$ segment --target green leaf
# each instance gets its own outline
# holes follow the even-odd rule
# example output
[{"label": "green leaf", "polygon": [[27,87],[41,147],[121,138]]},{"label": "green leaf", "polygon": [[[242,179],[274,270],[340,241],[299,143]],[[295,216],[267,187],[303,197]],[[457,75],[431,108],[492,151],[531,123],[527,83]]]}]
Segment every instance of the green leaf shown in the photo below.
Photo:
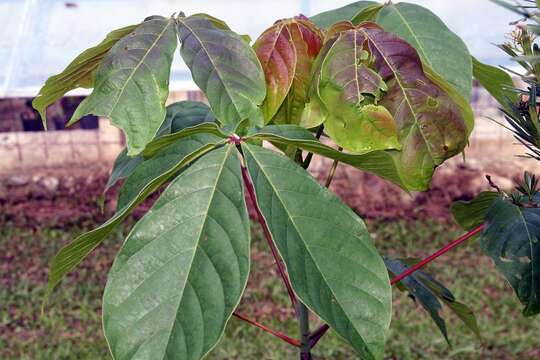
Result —
[{"label": "green leaf", "polygon": [[[424,309],[428,312],[450,347],[451,345],[449,339],[445,320],[441,315],[442,307],[442,303],[446,304],[452,312],[454,312],[473,333],[481,340],[481,334],[473,311],[466,305],[457,301],[452,293],[445,286],[423,271],[417,271],[402,280],[397,284],[400,291],[407,291],[414,300],[419,302]],[[408,259],[396,259],[385,257],[385,263],[390,273],[394,276],[406,271],[415,261]]]},{"label": "green leaf", "polygon": [[179,140],[192,135],[204,133],[211,134],[223,138],[227,138],[228,134],[217,123],[211,122],[202,122],[200,124],[183,128],[176,132],[158,137],[151,141],[145,148],[142,155],[146,158],[149,158],[155,156],[162,149],[178,141]]},{"label": "green leaf", "polygon": [[313,110],[311,107],[306,110],[306,105],[310,102],[309,95],[312,65],[322,46],[324,36],[322,32],[310,21],[306,17],[298,16],[288,22],[288,28],[291,35],[291,41],[294,47],[296,55],[296,61],[293,81],[287,95],[274,119],[274,123],[281,124],[299,124],[305,127],[310,127],[317,126],[307,121],[308,117],[316,114],[304,114],[305,110],[309,112]]},{"label": "green leaf", "polygon": [[327,28],[336,23],[343,20],[352,21],[356,19],[355,25],[363,21],[368,21],[372,18],[365,16],[361,16],[359,15],[375,11],[372,9],[380,8],[381,5],[373,1],[359,1],[350,4],[343,7],[328,11],[315,15],[310,18],[316,25],[322,28]]},{"label": "green leaf", "polygon": [[508,102],[517,103],[518,99],[516,92],[512,91],[514,85],[511,76],[502,69],[485,64],[472,57],[473,65],[474,78],[479,81],[482,86],[497,100],[502,107],[508,109]]},{"label": "green leaf", "polygon": [[141,152],[145,146],[156,134],[166,116],[165,102],[168,96],[168,87],[172,60],[177,43],[174,26],[174,19],[168,18],[156,17],[146,21],[136,28],[129,36],[125,37],[115,44],[107,54],[98,68],[95,77],[95,86],[91,95],[83,100],[71,118],[68,125],[75,123],[82,117],[89,114],[108,117],[113,125],[120,127],[125,131],[127,138],[128,155],[133,156]]},{"label": "green leaf", "polygon": [[69,91],[78,88],[90,88],[94,87],[94,76],[96,70],[109,50],[121,39],[133,31],[139,25],[132,25],[115,30],[108,34],[102,42],[95,46],[86,50],[76,57],[61,73],[48,78],[44,85],[40,90],[36,98],[33,100],[32,105],[40,114],[43,123],[44,129],[47,129],[46,108],[53,103],[60,99]]},{"label": "green leaf", "polygon": [[[247,139],[266,140],[278,144],[295,146],[304,150],[330,158],[352,166],[361,170],[368,171],[396,184],[407,191],[412,190],[425,190],[429,182],[420,187],[408,187],[402,176],[399,172],[396,161],[397,151],[375,151],[365,154],[350,154],[338,151],[322,143],[314,137],[312,133],[307,130],[295,125],[269,125],[259,129],[254,129]],[[413,181],[407,179],[409,183]]]},{"label": "green leaf", "polygon": [[266,220],[274,241],[286,266],[293,287],[300,300],[325,321],[351,344],[364,359],[382,359],[385,339],[389,327],[391,315],[391,291],[387,272],[382,259],[375,248],[364,224],[360,218],[334,195],[320,185],[309,173],[287,158],[272,151],[258,146],[242,144],[249,174],[255,188],[257,203]]},{"label": "green leaf", "polygon": [[493,259],[497,267],[512,286],[518,298],[525,307],[522,313],[526,316],[537,315],[540,311],[540,207],[520,207],[498,197],[493,203],[486,214],[486,227],[482,235],[480,242],[483,251]]},{"label": "green leaf", "polygon": [[[180,131],[186,128],[195,126],[202,123],[209,122],[216,122],[208,106],[202,102],[194,101],[179,101],[166,107],[166,117],[160,128],[157,132],[158,137],[164,135]],[[138,155],[134,157],[127,156],[127,149],[124,149],[117,157],[113,166],[113,169],[105,188],[105,192],[120,180],[125,178],[132,174],[135,169],[144,159],[142,155]]]},{"label": "green leaf", "polygon": [[325,115],[325,129],[328,134],[338,145],[352,152],[363,153],[375,150],[398,149],[402,146],[398,141],[396,125],[393,117],[385,107],[376,105],[381,99],[388,88],[385,82],[381,77],[371,66],[371,55],[364,48],[367,39],[360,33],[354,29],[339,33],[337,38],[325,55],[320,70],[318,81],[318,99]]},{"label": "green leaf", "polygon": [[113,229],[123,221],[131,211],[181,169],[188,164],[192,162],[202,155],[214,149],[218,144],[214,143],[201,145],[194,142],[182,142],[182,148],[178,148],[177,159],[176,165],[165,172],[156,176],[145,186],[140,191],[127,205],[120,209],[107,221],[98,227],[77,237],[74,241],[63,247],[52,260],[49,270],[48,282],[45,297],[46,299],[50,293],[66,274],[73,270],[76,266],[98,246],[105,237],[111,233]]},{"label": "green leaf", "polygon": [[374,57],[375,70],[379,73],[388,86],[388,90],[379,103],[380,106],[384,106],[394,117],[398,131],[398,139],[403,147],[398,157],[399,171],[407,177],[415,180],[407,186],[416,187],[423,183],[429,183],[435,168],[445,160],[461,152],[466,145],[470,127],[463,109],[444,89],[440,84],[435,82],[425,73],[417,53],[408,43],[394,35],[371,26],[357,28],[356,31],[364,38]]},{"label": "green leaf", "polygon": [[117,209],[119,210],[131,203],[145,186],[152,182],[155,177],[168,172],[176,167],[178,160],[178,154],[186,153],[186,149],[196,149],[202,147],[207,144],[218,144],[222,139],[214,135],[208,134],[195,134],[185,138],[164,148],[155,156],[145,161],[138,165],[126,180],[119,192],[118,198]]},{"label": "green leaf", "polygon": [[237,306],[247,282],[249,270],[249,220],[245,204],[239,161],[235,147],[228,145],[205,156],[173,181],[148,213],[135,226],[123,245],[110,271],[103,299],[103,319],[104,331],[114,359],[120,360],[137,359],[201,359],[217,344],[233,311]]},{"label": "green leaf", "polygon": [[204,14],[197,14],[187,17],[179,17],[177,29],[181,47],[180,52],[185,62],[191,71],[194,81],[206,95],[214,114],[222,124],[236,124],[248,118],[253,125],[263,125],[262,113],[259,107],[265,99],[266,93],[265,77],[260,63],[253,49],[237,34],[233,32],[221,21]]},{"label": "green leaf", "polygon": [[472,201],[456,201],[451,206],[450,211],[456,222],[465,230],[470,230],[484,223],[486,214],[489,208],[498,197],[498,192],[486,191],[480,193]]},{"label": "green leaf", "polygon": [[167,112],[166,117],[161,129],[158,132],[158,136],[178,132],[186,128],[195,126],[204,123],[214,123],[216,120],[207,104],[197,101],[186,100],[173,103],[167,106]]},{"label": "green leaf", "polygon": [[[449,346],[451,346],[449,339],[445,320],[441,317],[442,304],[434,293],[420,280],[418,278],[416,272],[400,281],[400,284],[404,286],[410,293],[414,300],[417,300],[421,305],[429,314],[439,329]],[[385,258],[385,263],[389,271],[395,276],[407,270],[408,268],[401,260],[397,259]]]},{"label": "green leaf", "polygon": [[139,155],[134,157],[127,156],[127,148],[124,148],[119,154],[115,160],[112,170],[104,190],[106,192],[119,181],[127,177],[132,174],[136,167],[144,161],[143,157]]},{"label": "green leaf", "polygon": [[470,100],[472,91],[472,64],[471,57],[464,42],[455,34],[434,14],[430,10],[418,5],[406,3],[399,3],[395,4],[390,2],[386,4],[379,14],[377,22],[385,30],[398,36],[405,40],[416,49],[423,62],[430,66],[435,72],[455,87],[466,100]]}]

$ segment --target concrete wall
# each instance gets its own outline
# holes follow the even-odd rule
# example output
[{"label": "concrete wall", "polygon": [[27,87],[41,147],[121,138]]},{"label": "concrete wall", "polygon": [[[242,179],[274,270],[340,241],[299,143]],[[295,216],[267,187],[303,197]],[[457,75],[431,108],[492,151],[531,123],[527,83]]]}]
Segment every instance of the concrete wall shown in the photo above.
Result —
[{"label": "concrete wall", "polygon": [[[42,132],[28,132],[20,131],[0,132],[0,175],[32,170],[61,167],[84,167],[90,165],[103,165],[110,166],[125,144],[124,136],[120,130],[112,126],[106,118],[99,118],[99,129],[93,130],[76,129]],[[185,100],[203,100],[204,96],[199,92],[185,91],[171,93],[167,103]],[[11,107],[23,104],[20,100],[16,99],[11,103]],[[11,123],[6,115],[2,119],[4,124]],[[11,120],[16,126],[20,121]]]},{"label": "concrete wall", "polygon": [[[96,164],[110,166],[124,145],[124,138],[121,131],[110,125],[108,120],[99,118],[99,130],[84,130],[80,129],[43,132],[24,132],[20,131],[6,132],[0,132],[0,175],[35,169],[62,167],[83,167]],[[475,114],[475,128],[470,139],[470,145],[466,152],[468,161],[482,164],[488,166],[495,163],[508,162],[531,170],[540,172],[539,162],[515,157],[524,153],[524,147],[517,143],[509,131],[496,124],[491,119],[503,120],[500,112],[497,108],[497,104],[483,88],[475,87],[473,95],[473,107]],[[181,91],[171,93],[168,103],[184,100],[204,100],[203,94],[196,91]],[[461,157],[456,157],[453,162],[459,162],[463,161]]]}]

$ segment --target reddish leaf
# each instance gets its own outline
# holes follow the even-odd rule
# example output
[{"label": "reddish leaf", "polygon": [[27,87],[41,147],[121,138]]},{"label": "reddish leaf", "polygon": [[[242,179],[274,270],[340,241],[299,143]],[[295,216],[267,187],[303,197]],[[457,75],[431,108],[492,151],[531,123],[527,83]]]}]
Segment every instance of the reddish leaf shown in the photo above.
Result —
[{"label": "reddish leaf", "polygon": [[308,100],[308,93],[311,69],[313,61],[321,49],[323,36],[319,29],[304,16],[299,16],[292,19],[287,19],[276,22],[271,28],[264,32],[254,45],[257,54],[265,71],[268,90],[267,97],[263,106],[266,122],[270,121],[275,115],[275,122],[282,123],[299,123],[306,104]]},{"label": "reddish leaf", "polygon": [[279,21],[263,33],[257,40],[253,46],[261,64],[265,74],[267,89],[267,94],[262,106],[265,122],[269,122],[278,110],[287,95],[292,84],[296,66],[296,51],[292,42],[290,32],[285,22]]}]

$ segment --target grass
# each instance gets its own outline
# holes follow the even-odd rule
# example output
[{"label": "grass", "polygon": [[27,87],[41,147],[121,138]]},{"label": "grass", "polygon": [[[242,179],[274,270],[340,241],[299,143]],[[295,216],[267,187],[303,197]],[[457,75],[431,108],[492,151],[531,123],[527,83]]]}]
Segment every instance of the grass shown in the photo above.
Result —
[{"label": "grass", "polygon": [[[110,359],[102,333],[100,319],[100,302],[108,268],[125,234],[126,229],[118,230],[54,292],[44,317],[39,317],[41,300],[46,274],[46,264],[61,245],[74,237],[81,229],[56,230],[46,229],[39,232],[14,228],[2,228],[0,232],[0,340],[0,358],[5,360]],[[539,322],[520,316],[521,306],[514,296],[511,289],[494,269],[490,260],[480,254],[477,244],[473,240],[438,260],[427,269],[449,287],[460,301],[466,303],[475,311],[483,336],[482,344],[448,311],[444,312],[453,346],[449,348],[426,313],[402,292],[394,291],[394,314],[387,346],[387,359],[540,359]],[[276,277],[272,259],[257,228],[253,228],[252,274],[240,308],[241,312],[271,327],[296,337],[297,331],[286,293]],[[422,257],[435,250],[461,233],[456,227],[428,222],[391,222],[375,221],[368,224],[377,246],[383,253],[398,256]],[[297,359],[296,352],[292,348],[271,336],[232,317],[221,342],[211,354],[208,359]],[[354,353],[335,333],[329,332],[316,347],[314,354],[316,359],[355,359]],[[313,318],[313,327],[320,323]]]}]

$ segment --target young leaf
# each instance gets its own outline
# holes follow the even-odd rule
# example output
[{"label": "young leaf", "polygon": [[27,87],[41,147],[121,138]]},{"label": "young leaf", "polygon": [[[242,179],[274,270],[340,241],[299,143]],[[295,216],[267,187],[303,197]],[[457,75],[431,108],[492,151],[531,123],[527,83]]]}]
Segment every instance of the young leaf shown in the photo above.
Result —
[{"label": "young leaf", "polygon": [[486,214],[486,226],[480,241],[482,250],[494,260],[495,264],[512,286],[518,298],[525,307],[522,313],[526,316],[537,315],[540,311],[540,207],[520,207],[498,197],[493,203]]},{"label": "young leaf", "polygon": [[385,31],[390,32],[405,40],[416,49],[423,62],[430,66],[435,72],[455,87],[466,100],[470,100],[472,89],[472,64],[471,57],[464,42],[455,34],[434,14],[429,10],[418,5],[406,3],[396,3],[388,2],[379,14],[377,22]]},{"label": "young leaf", "polygon": [[[388,86],[388,91],[383,97],[379,104],[387,109],[394,117],[398,131],[398,139],[402,145],[402,150],[399,154],[399,161],[400,171],[404,176],[429,182],[435,168],[445,160],[462,151],[466,144],[469,131],[469,127],[462,109],[439,85],[434,82],[425,74],[419,57],[415,50],[405,41],[389,33],[373,27],[361,27],[356,30],[364,38],[374,58],[375,68]],[[413,183],[409,186],[418,185]]]},{"label": "young leaf", "polygon": [[205,156],[173,181],[151,209],[135,226],[127,238],[110,271],[103,299],[103,322],[105,335],[114,359],[201,359],[217,344],[232,313],[238,304],[246,284],[249,271],[249,220],[245,204],[238,156],[234,146],[228,145]]},{"label": "young leaf", "polygon": [[286,157],[261,147],[243,144],[243,149],[250,177],[254,184],[258,205],[266,220],[274,241],[286,266],[293,288],[302,302],[323,319],[355,348],[363,359],[382,359],[385,339],[391,318],[391,291],[387,272],[382,259],[375,248],[363,221],[334,195],[324,188],[303,169]]},{"label": "young leaf", "polygon": [[191,71],[194,81],[206,95],[214,114],[221,123],[225,125],[229,124],[234,125],[247,118],[254,125],[263,125],[262,113],[259,107],[265,98],[266,94],[266,87],[264,73],[255,53],[249,45],[237,34],[233,32],[221,21],[204,14],[197,14],[187,17],[180,16],[177,20],[178,37],[181,43],[181,54],[185,62]]},{"label": "young leaf", "polygon": [[[139,164],[130,176],[126,180],[119,192],[117,207],[118,211],[128,205],[140,192],[147,185],[158,175],[168,172],[175,167],[178,162],[178,154],[185,153],[187,149],[191,148],[195,149],[211,143],[218,144],[222,139],[214,135],[204,134],[195,134],[185,138],[164,148],[153,157]],[[182,172],[185,168],[178,170]]]},{"label": "young leaf", "polygon": [[[312,65],[322,46],[323,36],[322,32],[310,21],[306,18],[298,16],[288,22],[288,28],[291,35],[291,40],[294,46],[296,55],[296,61],[293,82],[289,91],[273,121],[278,124],[299,124],[306,127],[313,127],[314,125],[307,121],[304,113],[307,103],[309,103],[309,91]],[[306,111],[313,111],[311,108]]]},{"label": "young leaf", "polygon": [[[358,24],[364,21],[370,21],[374,19],[372,17],[379,11],[382,6],[374,1],[358,1],[345,6],[318,14],[310,18],[316,25],[322,28],[327,28],[336,23],[344,20],[354,22],[354,24]],[[366,13],[372,15],[370,16],[361,15]]]},{"label": "young leaf", "polygon": [[377,150],[398,149],[402,146],[398,141],[396,125],[393,117],[386,108],[377,105],[388,88],[386,83],[372,67],[370,63],[372,56],[365,48],[366,37],[354,29],[340,33],[330,49],[325,54],[320,71],[318,89],[320,104],[325,114],[325,129],[328,134],[337,144],[350,151],[361,153]]},{"label": "young leaf", "polygon": [[[192,101],[179,101],[166,107],[166,117],[160,128],[157,132],[156,136],[160,136],[181,131],[186,128],[196,126],[199,124],[207,122],[211,123],[216,121],[208,106],[202,102]],[[127,156],[127,149],[124,149],[117,157],[113,166],[112,172],[106,185],[104,192],[105,192],[120,180],[125,178],[132,174],[135,169],[144,159],[142,155],[138,155],[134,157]]]},{"label": "young leaf", "polygon": [[470,230],[484,223],[486,214],[489,208],[498,197],[498,192],[486,191],[479,194],[470,201],[456,201],[451,206],[450,211],[456,222],[465,230]]},{"label": "young leaf", "polygon": [[267,91],[265,100],[262,105],[262,109],[266,124],[272,119],[286,97],[293,82],[297,60],[297,56],[294,45],[292,41],[287,21],[282,20],[277,22],[271,27],[263,32],[253,45],[255,51],[265,73]]},{"label": "young leaf", "polygon": [[480,62],[476,58],[472,57],[474,78],[479,81],[482,86],[497,100],[502,107],[508,108],[508,102],[517,103],[518,99],[516,92],[512,91],[514,85],[511,76],[503,70]]},{"label": "young leaf", "polygon": [[171,177],[185,166],[216,147],[216,143],[203,144],[192,142],[182,142],[183,146],[178,149],[176,165],[165,172],[154,177],[127,205],[120,209],[107,221],[98,227],[90,231],[79,236],[73,241],[61,249],[52,260],[49,270],[48,282],[45,297],[46,299],[50,293],[67,273],[71,271],[102,242],[103,239],[110,234],[112,230],[124,220],[131,211],[162,185]]},{"label": "young leaf", "polygon": [[71,118],[68,125],[75,123],[82,117],[89,114],[108,117],[113,125],[120,127],[125,131],[127,138],[128,155],[133,156],[141,152],[145,146],[156,134],[166,115],[165,102],[168,96],[168,87],[172,58],[177,45],[174,26],[174,19],[170,18],[154,17],[138,26],[131,34],[117,42],[106,55],[96,72],[94,89],[90,96],[83,100]]},{"label": "young leaf", "polygon": [[69,91],[78,88],[90,88],[94,87],[94,78],[95,72],[101,62],[112,46],[135,29],[138,25],[132,25],[119,29],[115,30],[108,34],[103,41],[94,47],[87,49],[75,58],[61,73],[48,78],[44,85],[40,90],[36,98],[32,101],[32,105],[40,114],[43,124],[44,129],[47,129],[46,108],[53,103],[60,99]]}]

